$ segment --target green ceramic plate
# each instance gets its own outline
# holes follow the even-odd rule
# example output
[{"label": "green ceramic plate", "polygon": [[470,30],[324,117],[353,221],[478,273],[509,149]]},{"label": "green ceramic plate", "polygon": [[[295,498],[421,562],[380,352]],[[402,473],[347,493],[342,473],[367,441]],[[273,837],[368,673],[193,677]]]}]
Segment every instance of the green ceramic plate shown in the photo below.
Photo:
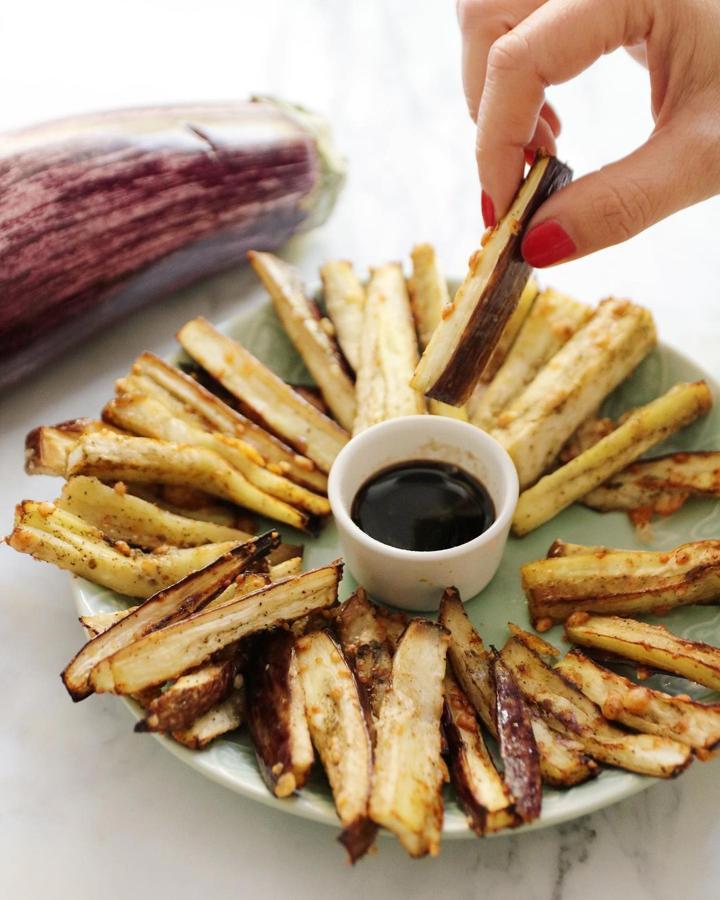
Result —
[{"label": "green ceramic plate", "polygon": [[[525,538],[509,540],[503,563],[490,585],[466,605],[473,622],[486,640],[501,647],[507,636],[506,622],[529,626],[519,575],[520,564],[542,557],[555,537],[586,544],[604,544],[618,547],[667,549],[685,541],[719,536],[720,532],[720,504],[711,500],[689,501],[681,511],[654,524],[651,542],[641,543],[623,513],[600,514],[575,505]],[[337,820],[327,784],[319,773],[298,796],[278,801],[267,790],[258,771],[249,739],[242,731],[199,752],[190,751],[163,737],[158,738],[170,752],[208,777],[244,795],[289,813],[335,826]],[[594,780],[566,791],[544,790],[542,818],[521,830],[537,829],[570,820],[623,799],[650,786],[655,780],[608,768]],[[311,383],[310,377],[269,306],[238,316],[221,325],[222,330],[239,339],[282,377],[293,383]],[[605,408],[610,416],[651,400],[676,382],[711,378],[690,360],[663,344],[645,360],[634,375],[609,398]],[[720,644],[720,614],[716,607],[697,607],[674,612],[662,618],[671,629],[687,637]],[[711,413],[654,452],[687,449],[713,449],[720,446],[720,406]],[[330,522],[318,539],[310,540],[289,528],[280,528],[287,541],[304,541],[306,568],[322,565],[340,555],[334,525]],[[80,614],[124,608],[128,602],[117,594],[80,579],[73,579],[73,589]],[[472,837],[463,814],[449,791],[446,798],[444,836],[450,838]],[[686,682],[657,676],[656,686],[702,698],[710,694]],[[356,584],[347,573],[342,586],[342,597],[349,596]],[[561,628],[556,628],[545,636],[552,642],[563,647]],[[137,718],[139,709],[128,703]]]}]

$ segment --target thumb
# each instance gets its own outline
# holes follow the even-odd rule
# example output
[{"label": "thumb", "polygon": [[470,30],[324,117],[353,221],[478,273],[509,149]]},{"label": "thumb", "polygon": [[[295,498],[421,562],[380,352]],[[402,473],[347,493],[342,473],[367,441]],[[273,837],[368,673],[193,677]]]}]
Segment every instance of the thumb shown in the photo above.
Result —
[{"label": "thumb", "polygon": [[566,260],[578,258],[598,250],[627,240],[670,214],[712,195],[718,188],[717,172],[701,171],[699,161],[707,157],[688,136],[687,129],[677,122],[677,127],[655,132],[648,142],[626,157],[580,179],[553,195],[538,210],[529,224],[522,243],[522,254],[530,265],[540,268]]}]

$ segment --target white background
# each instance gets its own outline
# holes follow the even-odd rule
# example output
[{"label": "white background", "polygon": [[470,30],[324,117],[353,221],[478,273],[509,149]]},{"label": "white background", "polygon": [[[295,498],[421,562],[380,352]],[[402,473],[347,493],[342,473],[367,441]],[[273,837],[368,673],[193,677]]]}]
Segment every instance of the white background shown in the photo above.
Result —
[{"label": "white background", "polygon": [[[438,861],[409,862],[391,841],[380,841],[381,853],[350,870],[331,830],[266,809],[216,786],[174,760],[152,738],[133,734],[129,714],[116,700],[95,698],[74,707],[57,676],[81,640],[65,575],[1,547],[0,560],[0,895],[4,897],[387,897],[606,898],[710,898],[720,895],[717,765],[695,766],[677,782],[660,785],[630,801],[561,829],[486,842],[447,842]],[[473,157],[473,129],[466,116],[459,78],[459,44],[452,2],[297,0],[91,3],[5,1],[0,7],[0,129],[82,110],[159,101],[232,98],[267,92],[299,101],[326,114],[350,163],[350,180],[333,218],[323,229],[295,243],[290,252],[310,280],[322,260],[338,254],[364,264],[405,257],[416,240],[434,241],[448,272],[460,275],[482,229]],[[0,511],[3,532],[10,529],[14,501],[55,496],[57,485],[49,479],[28,479],[22,472],[22,440],[30,426],[96,413],[131,359],[143,349],[168,352],[176,326],[199,311],[220,320],[261,296],[243,270],[161,303],[84,345],[0,402]],[[547,273],[542,279],[590,301],[611,293],[630,296],[654,309],[662,335],[720,376],[716,345],[720,335],[718,239],[720,203],[712,201],[661,224],[628,244]],[[620,53],[551,94],[565,122],[559,152],[581,174],[628,150],[646,137],[651,126],[646,73]]]}]

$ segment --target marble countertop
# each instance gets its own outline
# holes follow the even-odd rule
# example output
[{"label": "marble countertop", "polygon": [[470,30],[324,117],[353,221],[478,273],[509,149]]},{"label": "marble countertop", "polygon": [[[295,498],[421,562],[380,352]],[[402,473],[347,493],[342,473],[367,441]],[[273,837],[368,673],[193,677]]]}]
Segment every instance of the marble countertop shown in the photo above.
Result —
[{"label": "marble countertop", "polygon": [[[487,841],[446,841],[439,859],[412,863],[391,840],[380,841],[380,853],[351,870],[330,829],[282,815],[214,785],[178,762],[149,737],[133,734],[128,710],[110,698],[70,704],[57,675],[81,639],[65,574],[0,547],[0,683],[4,686],[0,738],[0,895],[10,898],[235,897],[389,898],[484,897],[526,900],[712,898],[720,895],[718,764],[696,765],[678,781],[659,784],[630,800],[559,828]],[[321,261],[336,254],[365,264],[406,257],[414,241],[433,241],[449,273],[461,273],[482,229],[473,156],[473,128],[467,121],[459,78],[459,43],[451,2],[279,0],[250,1],[128,0],[117,7],[80,0],[21,4],[16,1],[0,8],[0,30],[3,34],[1,129],[71,112],[115,105],[275,93],[318,109],[330,118],[351,165],[347,188],[329,224],[294,243],[288,252],[312,280]],[[28,479],[22,472],[22,441],[30,427],[99,411],[114,381],[141,349],[169,352],[177,325],[198,312],[218,321],[261,296],[246,270],[240,269],[149,308],[89,343],[0,401],[0,511],[5,532],[18,498],[52,496],[57,488],[50,479]],[[626,245],[543,274],[542,280],[590,301],[612,293],[630,296],[654,309],[661,335],[718,375],[720,202],[715,200],[676,216]],[[583,173],[631,149],[651,130],[646,73],[619,53],[552,94],[565,124],[559,152]]]}]

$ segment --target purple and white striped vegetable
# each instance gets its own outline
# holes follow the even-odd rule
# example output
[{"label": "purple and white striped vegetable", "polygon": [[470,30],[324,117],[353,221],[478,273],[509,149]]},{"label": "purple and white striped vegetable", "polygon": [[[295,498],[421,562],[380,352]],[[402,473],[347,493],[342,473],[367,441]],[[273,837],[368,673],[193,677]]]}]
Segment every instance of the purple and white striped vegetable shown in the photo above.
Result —
[{"label": "purple and white striped vegetable", "polygon": [[12,384],[67,348],[116,319],[191,282],[241,263],[248,249],[274,249],[297,231],[317,225],[328,216],[344,179],[344,162],[332,148],[324,121],[305,111],[267,98],[235,103],[157,107],[100,113],[51,122],[0,136],[0,389]]}]

